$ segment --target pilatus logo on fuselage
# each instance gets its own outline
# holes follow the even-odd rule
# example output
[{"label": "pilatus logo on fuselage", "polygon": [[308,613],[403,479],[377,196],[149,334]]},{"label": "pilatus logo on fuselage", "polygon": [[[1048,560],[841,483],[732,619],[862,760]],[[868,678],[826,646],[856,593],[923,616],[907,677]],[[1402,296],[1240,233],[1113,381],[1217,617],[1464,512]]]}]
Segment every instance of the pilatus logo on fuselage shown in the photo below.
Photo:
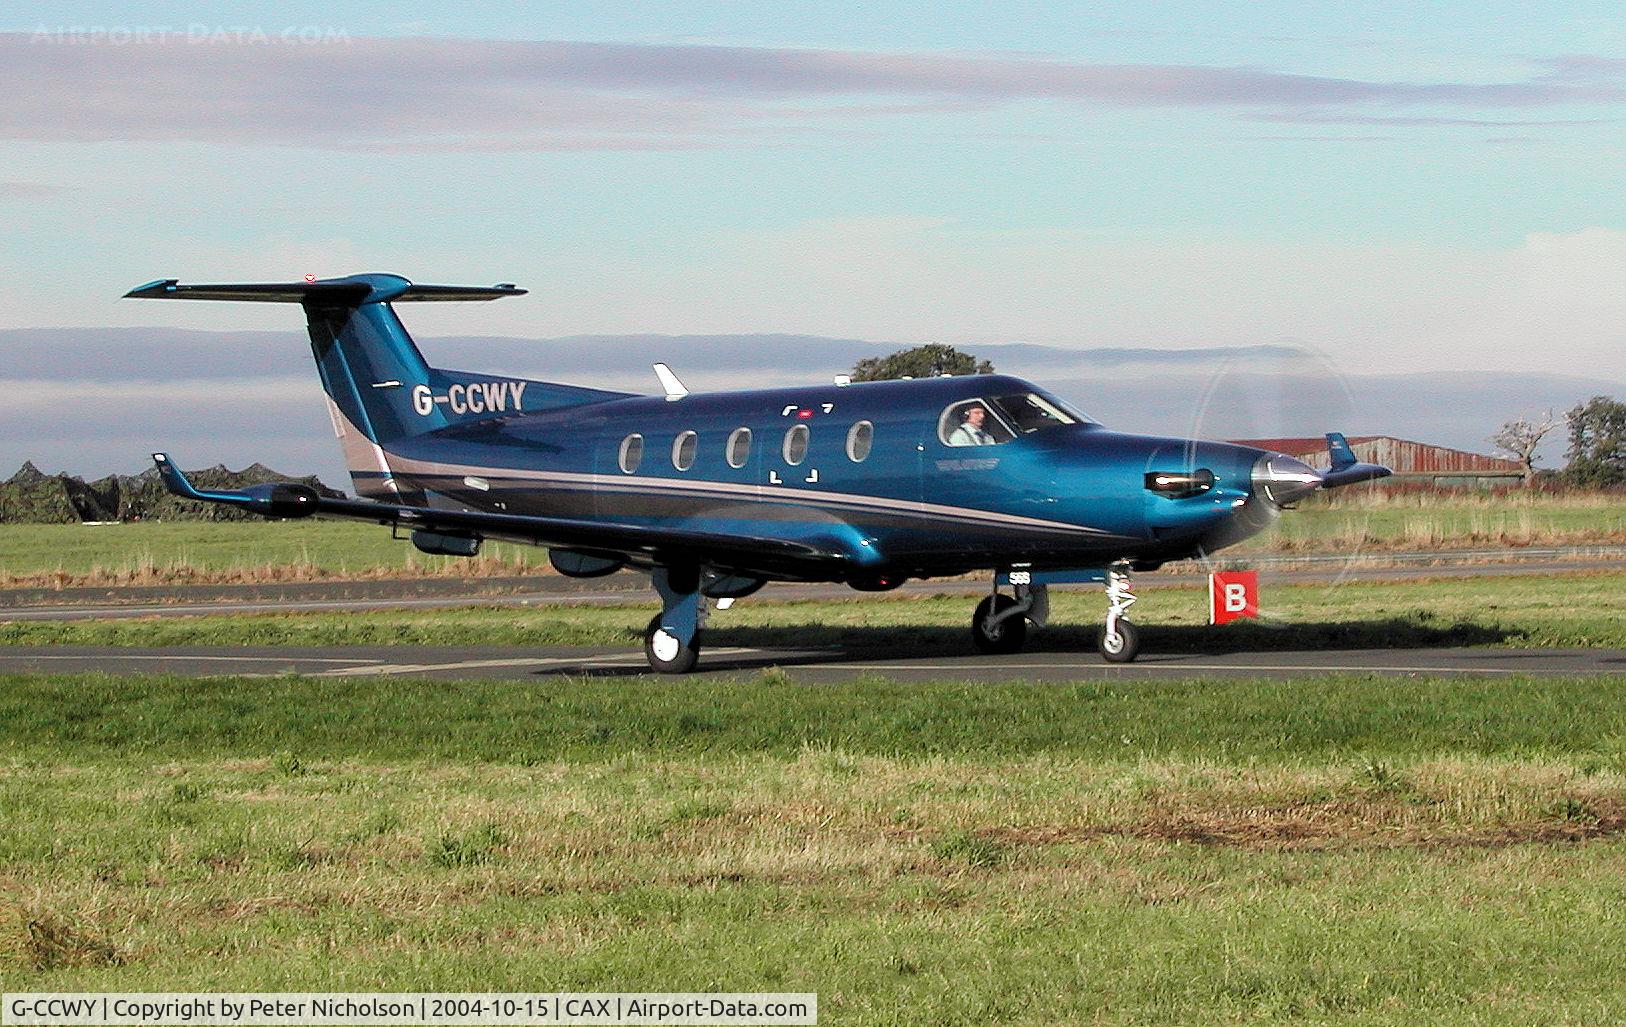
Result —
[{"label": "pilatus logo on fuselage", "polygon": [[529,383],[521,381],[486,381],[451,385],[443,395],[436,395],[428,385],[417,385],[412,389],[413,409],[420,415],[428,417],[437,405],[446,405],[455,414],[472,414],[514,411],[522,412],[522,396]]}]

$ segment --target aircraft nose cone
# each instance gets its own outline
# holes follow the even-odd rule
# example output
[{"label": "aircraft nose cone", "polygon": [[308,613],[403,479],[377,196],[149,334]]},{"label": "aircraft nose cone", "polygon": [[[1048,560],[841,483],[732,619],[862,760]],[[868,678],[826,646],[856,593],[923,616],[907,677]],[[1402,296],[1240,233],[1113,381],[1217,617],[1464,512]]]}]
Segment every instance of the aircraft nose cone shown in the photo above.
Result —
[{"label": "aircraft nose cone", "polygon": [[1254,493],[1263,497],[1278,507],[1283,507],[1303,498],[1316,490],[1323,481],[1322,474],[1302,461],[1280,454],[1266,453],[1255,462],[1251,475]]}]

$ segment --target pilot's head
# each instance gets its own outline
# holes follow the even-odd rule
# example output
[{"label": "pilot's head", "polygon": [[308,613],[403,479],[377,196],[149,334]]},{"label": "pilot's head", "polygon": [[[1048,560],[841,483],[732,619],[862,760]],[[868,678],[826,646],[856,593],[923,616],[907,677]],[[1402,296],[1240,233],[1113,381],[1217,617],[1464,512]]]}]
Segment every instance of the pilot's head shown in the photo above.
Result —
[{"label": "pilot's head", "polygon": [[973,428],[980,429],[984,422],[986,415],[985,409],[980,404],[974,404],[966,409],[964,416],[964,423]]}]

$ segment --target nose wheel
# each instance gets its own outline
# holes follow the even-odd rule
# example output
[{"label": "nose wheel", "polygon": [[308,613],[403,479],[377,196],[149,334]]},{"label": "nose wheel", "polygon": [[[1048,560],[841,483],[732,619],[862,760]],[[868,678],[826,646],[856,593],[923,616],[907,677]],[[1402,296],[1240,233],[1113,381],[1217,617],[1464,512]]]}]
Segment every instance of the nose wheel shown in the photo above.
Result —
[{"label": "nose wheel", "polygon": [[1127,619],[1126,612],[1136,601],[1127,565],[1116,565],[1108,570],[1106,593],[1110,603],[1105,624],[1099,638],[1099,652],[1108,662],[1125,663],[1135,660],[1140,648],[1139,630]]},{"label": "nose wheel", "polygon": [[1122,663],[1133,661],[1139,653],[1140,639],[1138,630],[1130,621],[1120,619],[1115,630],[1103,628],[1098,640],[1098,647],[1103,658],[1110,662]]}]

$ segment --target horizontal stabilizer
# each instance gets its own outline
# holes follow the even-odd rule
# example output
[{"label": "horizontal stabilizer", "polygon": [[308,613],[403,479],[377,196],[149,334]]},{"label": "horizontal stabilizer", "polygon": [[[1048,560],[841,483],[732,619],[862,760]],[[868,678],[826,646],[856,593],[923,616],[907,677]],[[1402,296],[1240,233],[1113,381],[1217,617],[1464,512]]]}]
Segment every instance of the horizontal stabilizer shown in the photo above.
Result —
[{"label": "horizontal stabilizer", "polygon": [[1346,467],[1334,469],[1324,473],[1319,488],[1330,489],[1391,476],[1392,472],[1390,468],[1379,465],[1364,463],[1356,463]]},{"label": "horizontal stabilizer", "polygon": [[384,274],[363,274],[334,279],[312,280],[291,283],[181,284],[177,279],[159,280],[142,285],[125,294],[125,298],[179,299],[293,303],[313,303],[318,305],[353,306],[375,302],[484,301],[505,297],[524,295],[526,291],[508,283],[487,287],[435,285],[418,285],[400,276]]},{"label": "horizontal stabilizer", "polygon": [[240,506],[267,517],[295,518],[308,516],[316,512],[321,496],[314,488],[298,483],[274,483],[257,485],[241,490],[202,491],[197,489],[164,453],[154,453],[152,457],[167,490],[175,495],[192,500]]}]

